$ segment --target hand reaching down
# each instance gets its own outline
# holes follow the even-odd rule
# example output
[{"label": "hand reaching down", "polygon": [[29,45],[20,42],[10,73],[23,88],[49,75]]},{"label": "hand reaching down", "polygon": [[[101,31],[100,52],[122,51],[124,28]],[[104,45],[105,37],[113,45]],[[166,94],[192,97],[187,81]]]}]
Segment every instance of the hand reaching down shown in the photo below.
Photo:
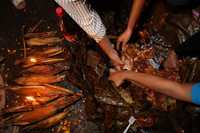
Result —
[{"label": "hand reaching down", "polygon": [[123,71],[120,71],[116,72],[111,72],[109,78],[109,80],[113,81],[117,87],[121,85],[123,83],[124,79],[125,79],[123,75]]},{"label": "hand reaching down", "polygon": [[128,29],[126,29],[119,37],[117,41],[118,46],[121,42],[122,45],[128,44],[127,43],[129,40],[132,34],[132,30]]}]

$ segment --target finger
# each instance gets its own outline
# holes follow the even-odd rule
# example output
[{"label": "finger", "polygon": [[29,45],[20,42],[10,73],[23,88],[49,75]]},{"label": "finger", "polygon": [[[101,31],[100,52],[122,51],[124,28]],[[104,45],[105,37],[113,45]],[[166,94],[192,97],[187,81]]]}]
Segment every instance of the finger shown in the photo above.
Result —
[{"label": "finger", "polygon": [[118,40],[116,47],[117,50],[120,51],[121,43],[123,42],[119,41]]},{"label": "finger", "polygon": [[122,40],[120,35],[117,40],[117,44],[121,43],[121,39]]},{"label": "finger", "polygon": [[126,51],[126,50],[128,46],[126,42],[125,41],[122,45],[122,51]]},{"label": "finger", "polygon": [[109,73],[110,71],[110,77],[114,72],[115,74],[116,70],[112,68],[110,68]]},{"label": "finger", "polygon": [[114,82],[117,88],[118,87],[122,84],[118,82]]},{"label": "finger", "polygon": [[123,35],[120,35],[117,40],[118,43],[122,43],[124,39]]},{"label": "finger", "polygon": [[116,79],[114,79],[110,81],[113,81],[111,82],[115,84],[111,84],[114,85],[116,87],[118,87],[124,82]]},{"label": "finger", "polygon": [[117,65],[119,66],[115,66],[116,71],[121,71],[122,70],[121,66]]},{"label": "finger", "polygon": [[120,46],[120,42],[117,42],[116,47],[117,52],[118,51]]},{"label": "finger", "polygon": [[113,71],[115,72],[110,72],[109,75],[108,79],[112,81],[114,81],[114,77],[113,76],[116,72],[116,70]]},{"label": "finger", "polygon": [[116,86],[119,87],[123,82],[124,81],[120,81],[116,83]]},{"label": "finger", "polygon": [[120,43],[121,40],[120,37],[117,39],[117,44]]},{"label": "finger", "polygon": [[112,82],[112,77],[110,76],[109,75],[108,80],[111,80]]}]

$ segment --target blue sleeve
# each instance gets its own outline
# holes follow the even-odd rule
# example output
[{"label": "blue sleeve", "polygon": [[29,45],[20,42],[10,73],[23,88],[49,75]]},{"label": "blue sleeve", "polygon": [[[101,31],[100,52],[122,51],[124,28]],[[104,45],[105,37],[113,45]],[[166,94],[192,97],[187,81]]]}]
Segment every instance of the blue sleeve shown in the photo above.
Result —
[{"label": "blue sleeve", "polygon": [[198,84],[194,84],[192,87],[191,98],[192,96],[192,102],[195,104],[200,105],[200,83],[196,83]]}]

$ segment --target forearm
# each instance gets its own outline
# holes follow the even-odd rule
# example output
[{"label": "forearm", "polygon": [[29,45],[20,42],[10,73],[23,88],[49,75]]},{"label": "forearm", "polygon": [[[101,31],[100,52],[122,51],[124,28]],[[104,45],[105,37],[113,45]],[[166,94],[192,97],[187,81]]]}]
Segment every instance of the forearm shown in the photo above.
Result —
[{"label": "forearm", "polygon": [[118,54],[113,54],[117,52],[113,49],[113,48],[111,43],[107,36],[102,37],[104,38],[99,42],[99,45],[104,52],[110,57],[108,58],[111,58],[116,55]]},{"label": "forearm", "polygon": [[144,5],[145,0],[134,0],[133,3],[131,11],[129,18],[128,25],[127,24],[127,29],[132,31],[134,28],[138,20]]},{"label": "forearm", "polygon": [[100,16],[93,10],[89,9],[85,2],[82,0],[55,0],[71,17],[86,33],[98,43],[102,40],[106,33],[106,29],[104,25],[101,20]]},{"label": "forearm", "polygon": [[187,101],[191,102],[191,91],[192,85],[186,84],[182,84],[169,80],[155,76],[150,75],[142,73],[130,72],[126,72],[124,76],[125,78],[125,79],[134,81],[144,86],[166,95],[173,97],[180,100]]}]

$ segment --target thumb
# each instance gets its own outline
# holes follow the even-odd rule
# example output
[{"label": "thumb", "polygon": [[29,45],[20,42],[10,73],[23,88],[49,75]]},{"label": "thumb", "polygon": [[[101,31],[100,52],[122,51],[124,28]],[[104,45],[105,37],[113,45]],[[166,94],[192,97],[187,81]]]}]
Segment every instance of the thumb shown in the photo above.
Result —
[{"label": "thumb", "polygon": [[124,37],[123,36],[125,35],[122,34],[118,37],[117,42],[120,43],[122,42]]},{"label": "thumb", "polygon": [[122,51],[125,51],[126,50],[128,46],[126,41],[124,41],[122,45]]},{"label": "thumb", "polygon": [[116,49],[119,50],[120,50],[120,46],[122,42],[120,38],[117,40]]}]

